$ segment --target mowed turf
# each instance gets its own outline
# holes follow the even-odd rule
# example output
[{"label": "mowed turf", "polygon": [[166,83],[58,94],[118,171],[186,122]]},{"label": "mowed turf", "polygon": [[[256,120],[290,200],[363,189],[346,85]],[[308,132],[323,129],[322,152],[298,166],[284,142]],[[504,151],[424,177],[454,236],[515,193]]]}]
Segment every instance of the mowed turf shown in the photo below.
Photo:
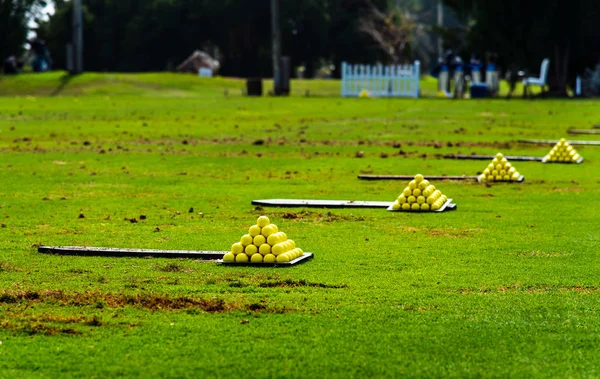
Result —
[{"label": "mowed turf", "polygon": [[[349,99],[321,96],[318,91],[338,84],[302,82],[312,96],[242,98],[242,82],[154,74],[151,86],[142,77],[126,89],[99,74],[75,78],[56,91],[56,76],[27,76],[0,82],[12,97],[0,98],[0,377],[131,376],[192,377],[387,377],[410,376],[449,377],[600,377],[600,146],[575,147],[586,160],[580,165],[513,162],[526,179],[521,184],[484,184],[444,181],[433,183],[458,205],[458,211],[432,214],[395,213],[373,209],[254,208],[252,199],[283,198],[393,201],[407,184],[401,181],[359,181],[357,174],[476,175],[489,162],[445,160],[440,155],[452,153],[544,156],[552,146],[518,144],[517,139],[560,139],[570,127],[589,128],[600,121],[597,102],[568,100],[523,100]],[[204,250],[228,250],[263,213],[302,248],[315,254],[315,260],[293,268],[224,267],[210,261],[54,256],[36,253],[38,244]],[[54,93],[56,97],[28,97]]]}]

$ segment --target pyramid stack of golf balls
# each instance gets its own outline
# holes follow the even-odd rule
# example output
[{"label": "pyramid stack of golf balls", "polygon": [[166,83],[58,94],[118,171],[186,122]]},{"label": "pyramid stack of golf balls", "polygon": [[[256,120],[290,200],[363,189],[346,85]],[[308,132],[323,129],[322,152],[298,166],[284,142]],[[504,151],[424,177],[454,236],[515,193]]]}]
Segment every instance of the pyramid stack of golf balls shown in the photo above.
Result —
[{"label": "pyramid stack of golf balls", "polygon": [[550,162],[559,162],[576,163],[581,157],[579,153],[563,138],[559,141],[545,157],[545,161]]},{"label": "pyramid stack of golf balls", "polygon": [[480,181],[486,181],[490,182],[497,181],[517,181],[521,175],[512,165],[501,153],[497,153],[496,157],[492,161],[479,177]]},{"label": "pyramid stack of golf balls", "polygon": [[409,183],[402,193],[392,205],[392,210],[415,211],[435,211],[440,209],[447,200],[447,198],[444,194],[428,181],[421,174],[417,174],[413,180],[409,182]]},{"label": "pyramid stack of golf balls", "polygon": [[224,255],[223,261],[228,262],[253,263],[260,263],[289,262],[303,255],[303,250],[297,247],[294,241],[287,238],[286,234],[278,229],[276,225],[271,223],[268,217],[264,216],[260,216],[257,220],[256,224],[251,226],[246,234],[241,237],[240,241],[233,244],[230,252]]}]

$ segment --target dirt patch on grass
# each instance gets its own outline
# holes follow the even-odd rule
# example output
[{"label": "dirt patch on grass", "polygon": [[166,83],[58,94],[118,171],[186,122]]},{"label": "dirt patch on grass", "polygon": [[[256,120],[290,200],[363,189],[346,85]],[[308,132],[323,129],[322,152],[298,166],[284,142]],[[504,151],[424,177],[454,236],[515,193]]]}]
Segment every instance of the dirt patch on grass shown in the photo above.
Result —
[{"label": "dirt patch on grass", "polygon": [[447,228],[427,228],[425,234],[435,237],[458,238],[472,237],[480,231],[480,229],[469,229]]},{"label": "dirt patch on grass", "polygon": [[[255,310],[254,304],[241,301],[233,302],[227,302],[223,299],[215,298],[173,297],[166,295],[149,293],[145,294],[106,293],[97,291],[75,292],[69,293],[58,290],[32,291],[12,291],[2,290],[0,294],[0,304],[35,303],[47,302],[71,306],[92,306],[96,308],[115,308],[132,307],[156,311],[167,311],[189,309],[195,309],[210,313],[221,313],[239,310],[246,311],[251,311]],[[263,310],[278,313],[283,312],[276,307],[264,306]]]},{"label": "dirt patch on grass", "polygon": [[533,251],[529,251],[527,252],[518,252],[515,254],[519,256],[534,257],[566,257],[574,255],[572,254],[574,253],[569,253],[563,252],[565,253],[557,252],[551,252]]},{"label": "dirt patch on grass", "polygon": [[7,262],[4,262],[0,261],[0,273],[3,272],[19,272],[22,271],[11,264]]},{"label": "dirt patch on grass", "polygon": [[468,288],[459,289],[458,292],[465,295],[474,294],[482,295],[500,293],[514,293],[537,294],[566,294],[570,293],[587,294],[600,294],[600,286],[580,286],[572,285],[574,286],[556,285],[528,285],[514,284],[516,285],[503,286],[492,288],[484,287],[476,289]]},{"label": "dirt patch on grass", "polygon": [[32,315],[26,316],[22,314],[18,315],[12,315],[0,323],[0,328],[25,333],[31,335],[37,334],[50,335],[77,335],[83,334],[74,327],[78,326],[98,327],[106,324],[97,316],[87,317],[44,315]]},{"label": "dirt patch on grass", "polygon": [[426,235],[434,237],[459,238],[473,237],[477,233],[482,229],[469,229],[447,228],[420,228],[409,226],[400,226],[399,228],[403,231],[410,233],[422,232]]},{"label": "dirt patch on grass", "polygon": [[362,216],[358,216],[351,214],[347,215],[337,214],[333,212],[320,212],[305,210],[294,212],[287,211],[285,212],[280,212],[264,213],[262,208],[254,210],[261,213],[256,216],[262,215],[266,215],[271,218],[276,218],[280,217],[284,219],[307,222],[338,222],[342,221],[353,222],[359,222],[366,221],[373,218]]},{"label": "dirt patch on grass", "polygon": [[340,289],[344,289],[349,287],[344,284],[337,285],[335,284],[330,284],[309,282],[304,280],[296,280],[286,279],[288,280],[283,280],[263,282],[258,284],[259,287],[263,288],[286,287],[284,288],[295,287],[310,287],[317,288]]},{"label": "dirt patch on grass", "polygon": [[70,327],[59,326],[55,326],[51,324],[40,322],[22,322],[4,321],[0,323],[1,329],[11,330],[32,335],[38,334],[47,335],[79,335],[82,333],[74,328]]},{"label": "dirt patch on grass", "polygon": [[553,191],[558,192],[580,192],[584,191],[584,189],[579,187],[573,188],[560,188],[557,187],[553,188]]},{"label": "dirt patch on grass", "polygon": [[[269,288],[294,288],[305,287],[316,288],[339,289],[350,288],[345,284],[331,284],[316,282],[312,282],[304,280],[296,280],[289,278],[282,277],[280,274],[262,274],[251,276],[243,275],[229,276],[224,278],[223,281],[226,282],[229,287],[236,288],[250,287]],[[216,284],[217,280],[213,280],[210,284]]]}]

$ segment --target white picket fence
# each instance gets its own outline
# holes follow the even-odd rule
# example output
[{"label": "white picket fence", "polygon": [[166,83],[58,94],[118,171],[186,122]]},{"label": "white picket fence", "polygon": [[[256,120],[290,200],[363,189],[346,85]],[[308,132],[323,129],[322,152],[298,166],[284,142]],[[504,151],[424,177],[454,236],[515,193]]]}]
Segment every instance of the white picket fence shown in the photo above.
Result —
[{"label": "white picket fence", "polygon": [[341,82],[341,96],[346,97],[359,96],[362,91],[366,90],[371,97],[419,97],[420,91],[419,83],[420,71],[420,61],[415,61],[413,65],[387,65],[389,66],[375,65],[349,64],[345,62],[342,63]]}]

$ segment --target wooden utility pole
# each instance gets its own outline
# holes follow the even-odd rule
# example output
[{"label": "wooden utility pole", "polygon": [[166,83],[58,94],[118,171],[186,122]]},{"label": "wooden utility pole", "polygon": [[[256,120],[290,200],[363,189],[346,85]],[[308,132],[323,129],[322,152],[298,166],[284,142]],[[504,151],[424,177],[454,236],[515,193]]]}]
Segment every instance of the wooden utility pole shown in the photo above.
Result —
[{"label": "wooden utility pole", "polygon": [[279,0],[271,0],[271,16],[272,38],[272,49],[273,69],[274,87],[274,91],[275,95],[279,95],[282,93],[281,84],[281,32],[279,22]]},{"label": "wooden utility pole", "polygon": [[441,57],[443,56],[443,41],[441,35],[441,28],[442,30],[444,24],[443,19],[443,5],[441,0],[438,0],[437,7],[437,25],[439,29],[438,36],[437,44],[438,56]]},{"label": "wooden utility pole", "polygon": [[72,5],[73,17],[72,21],[73,35],[73,73],[78,74],[83,72],[83,33],[82,10],[82,0],[72,0]]}]

